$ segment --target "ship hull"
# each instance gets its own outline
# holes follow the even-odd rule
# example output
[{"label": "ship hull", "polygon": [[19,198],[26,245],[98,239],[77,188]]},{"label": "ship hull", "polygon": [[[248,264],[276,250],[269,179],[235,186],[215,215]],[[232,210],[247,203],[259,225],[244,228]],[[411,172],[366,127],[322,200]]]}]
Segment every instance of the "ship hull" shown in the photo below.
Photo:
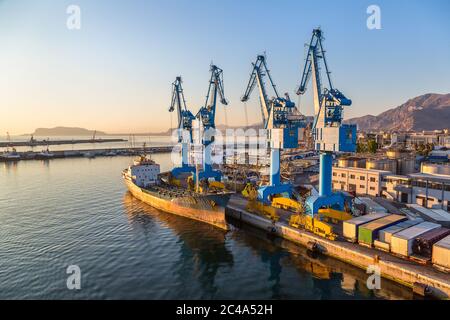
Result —
[{"label": "ship hull", "polygon": [[128,179],[124,179],[126,185],[129,191],[133,196],[155,208],[165,212],[210,224],[215,226],[221,229],[228,230],[228,226],[225,219],[225,207],[229,199],[229,195],[203,196],[198,198],[188,197],[177,197],[171,198],[163,197],[155,193],[140,187]]}]

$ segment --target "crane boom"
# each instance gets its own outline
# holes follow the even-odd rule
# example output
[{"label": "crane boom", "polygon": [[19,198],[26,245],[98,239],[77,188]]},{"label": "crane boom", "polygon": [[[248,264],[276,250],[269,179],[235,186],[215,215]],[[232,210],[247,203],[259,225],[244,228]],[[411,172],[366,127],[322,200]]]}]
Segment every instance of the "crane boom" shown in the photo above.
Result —
[{"label": "crane boom", "polygon": [[[211,128],[215,130],[215,120],[217,100],[217,95],[219,95],[221,104],[228,105],[228,102],[224,95],[223,70],[215,65],[211,65],[210,70],[211,74],[207,93],[206,98],[205,105],[201,107],[196,117],[201,120],[203,128],[205,131]],[[210,144],[213,141],[209,141]]]},{"label": "crane boom", "polygon": [[183,90],[182,85],[182,81],[181,76],[178,76],[172,84],[172,95],[171,104],[169,108],[169,112],[173,112],[177,108],[178,126],[177,124],[178,132],[178,142],[183,142],[183,130],[187,130],[189,134],[189,139],[192,144],[192,123],[195,118],[191,112],[187,108]]},{"label": "crane boom", "polygon": [[[321,29],[314,29],[308,48],[308,51],[305,65],[303,71],[302,79],[300,84],[297,90],[297,95],[304,94],[306,90],[306,86],[311,76],[313,64],[315,64],[315,71],[319,71],[318,70],[317,58],[323,58],[325,69],[330,90],[334,89],[333,88],[330,75],[331,73],[328,68],[325,56],[325,50],[323,49],[322,40],[323,38]],[[315,81],[318,88],[319,92],[322,92],[320,78]],[[316,59],[313,59],[315,54]]]},{"label": "crane boom", "polygon": [[[325,55],[325,51],[322,42],[324,38],[321,30],[317,27],[313,32],[308,48],[308,50],[300,84],[296,92],[299,95],[303,95],[306,91],[309,80],[312,76],[313,82],[313,92],[315,115],[313,130],[317,127],[339,127],[343,119],[343,107],[351,105],[352,101],[346,98],[343,93],[333,87],[329,70]],[[324,88],[321,81],[320,66],[321,61],[323,62],[328,86],[328,88]]]},{"label": "crane boom", "polygon": [[242,103],[248,101],[252,92],[256,85],[258,85],[262,116],[264,125],[267,129],[268,121],[270,116],[271,108],[271,100],[269,100],[263,79],[264,76],[267,75],[270,84],[275,94],[275,98],[279,98],[278,92],[267,67],[266,60],[264,55],[258,55],[256,61],[257,62],[252,63],[253,68],[250,77],[246,90],[244,94],[241,99]]}]

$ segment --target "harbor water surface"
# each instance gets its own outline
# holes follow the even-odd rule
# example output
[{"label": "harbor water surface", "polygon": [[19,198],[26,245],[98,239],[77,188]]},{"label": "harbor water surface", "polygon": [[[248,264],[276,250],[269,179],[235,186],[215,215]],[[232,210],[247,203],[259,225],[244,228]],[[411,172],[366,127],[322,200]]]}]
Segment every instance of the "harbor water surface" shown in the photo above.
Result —
[{"label": "harbor water surface", "polygon": [[[0,163],[0,299],[259,299],[412,299],[411,290],[383,279],[380,290],[369,290],[366,285],[367,275],[364,271],[328,257],[315,256],[290,242],[271,238],[259,231],[234,223],[231,231],[225,232],[205,224],[160,212],[132,197],[126,190],[120,172],[133,161],[130,157],[59,159],[45,161],[24,161],[16,163]],[[68,276],[66,270],[69,265],[78,265],[81,271],[81,290],[68,290],[66,283]],[[170,153],[152,156],[165,171],[171,167]]]}]

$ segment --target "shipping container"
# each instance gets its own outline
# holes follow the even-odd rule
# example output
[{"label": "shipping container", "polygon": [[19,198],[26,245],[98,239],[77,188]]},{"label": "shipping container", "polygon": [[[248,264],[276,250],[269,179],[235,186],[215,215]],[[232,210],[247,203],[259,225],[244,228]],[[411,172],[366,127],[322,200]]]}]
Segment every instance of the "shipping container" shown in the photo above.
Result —
[{"label": "shipping container", "polygon": [[428,231],[441,227],[440,225],[435,223],[429,222],[423,222],[416,225],[396,233],[392,235],[391,240],[391,252],[397,254],[404,256],[410,256],[412,253],[412,246],[414,239]]},{"label": "shipping container", "polygon": [[444,228],[438,228],[427,232],[414,239],[413,243],[413,247],[412,249],[414,254],[418,254],[427,258],[431,258],[433,244],[439,241],[449,235],[450,235],[450,229]]},{"label": "shipping container", "polygon": [[379,240],[383,242],[388,243],[390,244],[392,235],[403,230],[423,222],[423,219],[419,218],[415,218],[417,219],[409,220],[405,221],[395,225],[379,231]]},{"label": "shipping container", "polygon": [[388,243],[383,242],[378,240],[374,240],[374,247],[380,250],[382,250],[388,252],[390,251],[390,244]]},{"label": "shipping container", "polygon": [[358,231],[358,226],[362,225],[380,218],[384,217],[388,215],[387,213],[383,213],[379,212],[381,213],[373,213],[362,216],[357,217],[343,222],[343,236],[348,240],[353,242],[357,241]]},{"label": "shipping container", "polygon": [[433,245],[432,259],[432,263],[437,266],[443,268],[448,271],[450,270],[450,235],[439,241]]},{"label": "shipping container", "polygon": [[377,240],[379,231],[385,228],[392,226],[401,222],[407,220],[407,218],[403,216],[392,214],[368,223],[358,226],[358,242],[365,245],[372,246],[374,240]]}]

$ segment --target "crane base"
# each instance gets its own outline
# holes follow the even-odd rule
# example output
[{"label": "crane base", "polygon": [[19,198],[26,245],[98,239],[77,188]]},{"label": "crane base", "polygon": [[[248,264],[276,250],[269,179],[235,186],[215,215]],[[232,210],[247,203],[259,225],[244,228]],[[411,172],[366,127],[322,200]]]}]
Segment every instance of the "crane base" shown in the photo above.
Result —
[{"label": "crane base", "polygon": [[185,166],[173,168],[171,171],[173,177],[178,178],[178,176],[179,176],[184,173],[194,173],[195,175],[195,167],[186,165]]},{"label": "crane base", "polygon": [[[198,177],[200,181],[203,179],[207,179],[214,178],[215,181],[221,181],[222,176],[222,172],[217,170],[209,170],[207,171],[201,171],[198,173]],[[194,171],[194,182],[196,178],[195,175],[195,169]]]},{"label": "crane base", "polygon": [[336,210],[343,211],[345,206],[345,202],[347,197],[343,193],[338,192],[325,196],[320,196],[320,195],[308,197],[306,201],[306,206],[308,213],[315,214],[319,212],[319,209],[331,207],[331,208]]},{"label": "crane base", "polygon": [[258,189],[258,200],[262,201],[264,203],[269,204],[271,203],[270,196],[272,196],[284,193],[288,193],[290,197],[292,193],[292,188],[291,184],[279,184],[277,185],[273,185],[263,186],[259,188]]}]

